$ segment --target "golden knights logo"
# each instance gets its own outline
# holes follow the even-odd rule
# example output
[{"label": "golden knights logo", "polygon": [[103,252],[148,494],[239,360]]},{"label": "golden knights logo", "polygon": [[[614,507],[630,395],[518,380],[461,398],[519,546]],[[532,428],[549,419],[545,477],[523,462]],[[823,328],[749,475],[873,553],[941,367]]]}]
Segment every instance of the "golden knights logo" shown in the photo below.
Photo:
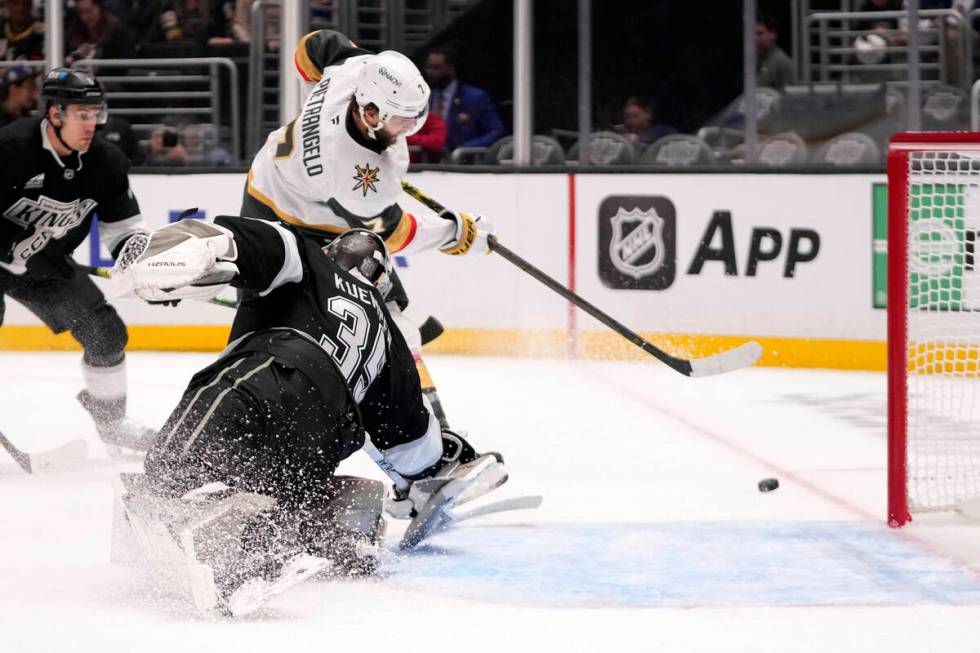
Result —
[{"label": "golden knights logo", "polygon": [[674,205],[666,198],[659,196],[615,196],[604,199],[599,208],[599,270],[601,282],[609,288],[659,290],[668,288],[675,278],[676,260],[676,221]]},{"label": "golden knights logo", "polygon": [[379,180],[380,167],[371,168],[370,164],[366,164],[363,167],[355,164],[355,174],[353,178],[358,182],[352,188],[353,192],[361,188],[362,192],[362,197],[366,197],[368,190],[378,193],[375,185]]}]

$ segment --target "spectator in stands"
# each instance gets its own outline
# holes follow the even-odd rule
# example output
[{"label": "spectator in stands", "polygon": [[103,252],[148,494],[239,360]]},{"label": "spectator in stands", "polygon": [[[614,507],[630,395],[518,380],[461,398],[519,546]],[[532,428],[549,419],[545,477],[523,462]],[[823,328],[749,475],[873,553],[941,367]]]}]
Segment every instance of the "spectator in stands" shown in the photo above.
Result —
[{"label": "spectator in stands", "polygon": [[45,56],[44,47],[44,23],[33,16],[31,0],[3,0],[3,7],[7,17],[0,23],[0,60],[43,60]]},{"label": "spectator in stands", "polygon": [[222,146],[217,131],[214,126],[208,123],[190,123],[183,126],[179,134],[179,142],[186,154],[186,165],[214,167],[231,165],[232,157],[228,150]]},{"label": "spectator in stands", "polygon": [[[873,18],[856,21],[853,25],[854,29],[878,32],[890,41],[893,36],[901,36],[904,44],[904,34],[892,34],[899,29],[899,18],[884,17],[880,18]],[[903,11],[904,0],[865,0],[857,11],[862,12],[880,12]]]},{"label": "spectator in stands", "polygon": [[[888,53],[886,47],[905,47],[908,43],[909,23],[906,15],[898,16],[867,19],[858,22],[853,26],[866,32],[855,39],[856,57],[859,62],[866,64],[901,64],[908,61],[903,51]],[[958,86],[962,81],[962,35],[959,18],[948,16],[944,20],[936,17],[920,18],[919,25],[921,37],[925,45],[935,45],[938,38],[936,32],[943,31],[941,42],[944,47],[944,82]],[[953,9],[966,17],[977,4],[976,0],[919,0],[919,11]],[[873,12],[904,12],[907,8],[906,0],[866,0],[859,10]],[[900,70],[890,74],[882,71],[876,76],[880,79],[906,79],[906,71]],[[969,28],[967,37],[974,41],[975,36],[974,30]]]},{"label": "spectator in stands", "polygon": [[148,145],[148,150],[145,165],[150,166],[185,166],[188,162],[188,153],[180,141],[180,135],[176,128],[168,126],[154,131],[151,135]]},{"label": "spectator in stands", "polygon": [[134,35],[137,43],[141,43],[149,41],[158,28],[160,15],[162,11],[162,0],[113,0],[112,4],[108,5],[113,14],[117,16],[127,25]]},{"label": "spectator in stands", "polygon": [[311,27],[330,28],[335,24],[334,19],[334,0],[309,0],[309,6],[311,21]]},{"label": "spectator in stands", "polygon": [[438,47],[429,52],[425,65],[425,77],[431,88],[430,111],[443,117],[447,126],[446,148],[450,151],[459,147],[486,147],[503,137],[507,132],[486,91],[471,85],[462,83],[457,78],[458,55],[451,47]]},{"label": "spectator in stands", "polygon": [[[241,42],[236,33],[234,26],[237,2],[234,0],[221,0],[215,3],[215,7],[212,11],[212,32],[209,36],[207,42],[210,45],[224,45]],[[249,2],[249,9],[252,2]]]},{"label": "spectator in stands", "polygon": [[4,70],[2,77],[2,102],[0,102],[0,126],[4,126],[22,117],[26,117],[36,106],[37,87],[36,82],[37,72],[25,66],[18,65]]},{"label": "spectator in stands", "polygon": [[407,138],[411,163],[437,163],[441,161],[444,155],[447,136],[447,129],[446,124],[442,116],[430,110],[426,121],[418,132]]},{"label": "spectator in stands", "polygon": [[[236,0],[230,23],[230,31],[232,38],[240,42],[251,42],[253,36],[251,32],[251,10],[254,0]],[[275,52],[279,47],[280,17],[280,8],[278,4],[266,5],[265,12],[265,27],[266,49]]]},{"label": "spectator in stands", "polygon": [[796,82],[795,68],[791,59],[784,50],[780,48],[777,42],[778,35],[776,22],[773,17],[761,11],[757,15],[756,33],[757,65],[757,86],[770,87],[778,91],[782,92],[786,85],[790,85]]},{"label": "spectator in stands", "polygon": [[656,113],[653,101],[644,99],[637,96],[631,96],[626,101],[622,110],[622,124],[614,126],[615,131],[622,133],[638,150],[662,137],[677,132],[674,127],[656,121]]},{"label": "spectator in stands", "polygon": [[130,123],[125,119],[110,113],[105,124],[96,128],[105,140],[115,145],[125,154],[131,165],[137,166],[143,164],[145,156],[139,147],[137,139]]},{"label": "spectator in stands", "polygon": [[76,61],[84,59],[119,59],[134,57],[135,40],[132,33],[122,21],[108,10],[104,0],[77,0],[75,17],[68,30],[66,41],[66,49],[69,53],[66,57],[66,64],[70,66]]},{"label": "spectator in stands", "polygon": [[251,8],[254,0],[236,0],[231,20],[230,30],[234,39],[241,42],[251,42]]},{"label": "spectator in stands", "polygon": [[229,43],[233,40],[229,35],[229,21],[225,12],[226,2],[203,0],[166,0],[162,3],[158,29],[151,33],[150,40],[158,42],[172,42],[189,41],[200,44],[220,44]]},{"label": "spectator in stands", "polygon": [[[939,9],[952,9],[958,14],[942,17],[933,17],[920,20],[920,28],[928,30],[943,31],[943,38],[941,42],[944,46],[944,82],[956,86],[960,86],[967,71],[962,70],[963,58],[963,37],[969,40],[970,52],[975,51],[977,36],[976,29],[979,18],[968,19],[970,12],[980,5],[980,0],[919,0],[919,11]],[[899,20],[899,27],[903,36],[909,31],[907,17]],[[965,32],[960,30],[962,25],[967,25]],[[907,2],[903,2],[903,9],[907,9]]]}]

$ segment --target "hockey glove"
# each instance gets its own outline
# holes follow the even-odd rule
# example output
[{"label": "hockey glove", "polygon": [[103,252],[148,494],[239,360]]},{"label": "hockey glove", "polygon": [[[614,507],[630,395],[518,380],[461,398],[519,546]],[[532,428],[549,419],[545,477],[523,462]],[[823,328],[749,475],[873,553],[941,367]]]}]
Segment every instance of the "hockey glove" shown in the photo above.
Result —
[{"label": "hockey glove", "polygon": [[450,255],[462,255],[471,253],[478,254],[488,253],[489,249],[487,240],[489,235],[495,234],[495,228],[491,222],[481,215],[461,212],[457,213],[448,213],[456,223],[455,237],[439,250]]},{"label": "hockey glove", "polygon": [[135,295],[149,301],[159,302],[186,299],[212,299],[237,275],[238,269],[233,262],[237,257],[237,249],[231,232],[219,226],[198,220],[183,220],[157,230],[148,236],[138,235],[129,239],[123,248],[113,270],[113,294],[118,297]]}]

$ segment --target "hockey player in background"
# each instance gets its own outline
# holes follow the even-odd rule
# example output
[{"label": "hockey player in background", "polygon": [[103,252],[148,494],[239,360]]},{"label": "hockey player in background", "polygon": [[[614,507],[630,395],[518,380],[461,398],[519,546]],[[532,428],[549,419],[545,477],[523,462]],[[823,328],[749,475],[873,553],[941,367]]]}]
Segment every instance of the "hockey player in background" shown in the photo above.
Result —
[{"label": "hockey player in background", "polygon": [[[405,56],[392,50],[375,54],[357,47],[344,34],[324,29],[304,36],[293,55],[299,75],[312,89],[298,118],[271,133],[251,164],[241,215],[290,224],[325,243],[350,228],[364,228],[381,235],[392,253],[412,254],[435,248],[449,255],[483,254],[488,251],[487,238],[494,230],[483,217],[457,212],[450,221],[431,214],[415,216],[404,211],[396,201],[410,161],[405,138],[417,132],[427,120],[429,88],[415,65]],[[459,434],[451,430],[421,356],[421,337],[417,326],[401,312],[408,306],[408,297],[396,275],[392,275],[393,287],[386,301],[392,317],[413,354],[423,388],[443,428],[449,456],[474,450]]]},{"label": "hockey player in background", "polygon": [[[365,432],[398,474],[412,482],[408,496],[419,516],[431,513],[431,500],[446,508],[497,487],[507,479],[498,457],[466,452],[467,463],[444,459],[442,431],[421,388],[412,355],[385,305],[393,271],[382,237],[365,230],[348,230],[325,246],[293,227],[249,218],[219,216],[213,224],[195,220],[180,221],[153,232],[148,241],[132,241],[121,254],[112,275],[119,292],[157,301],[211,296],[226,283],[250,291],[238,310],[227,348],[216,362],[195,375],[147,455],[140,491],[131,493],[129,508],[137,524],[147,512],[168,513],[168,532],[176,533],[192,570],[206,564],[208,572],[191,578],[199,608],[242,614],[331,563],[354,571],[372,567],[359,544],[376,545],[381,535],[381,494],[376,492],[373,515],[355,528],[337,517],[359,501],[355,495],[336,500],[334,472],[339,462],[364,446]],[[166,510],[140,508],[140,493],[172,501]]]},{"label": "hockey player in background", "polygon": [[96,125],[104,123],[108,114],[103,93],[95,79],[86,73],[56,67],[43,80],[44,117],[18,120],[0,131],[0,325],[3,321],[5,294],[23,304],[55,333],[69,331],[84,350],[82,366],[85,387],[77,397],[94,419],[99,435],[112,448],[145,450],[154,432],[126,417],[126,379],[124,350],[128,336],[124,323],[83,269],[73,263],[72,253],[88,234],[93,217],[98,214],[101,241],[115,254],[132,236],[146,232],[138,205],[127,180],[128,162],[122,152],[96,135]]}]

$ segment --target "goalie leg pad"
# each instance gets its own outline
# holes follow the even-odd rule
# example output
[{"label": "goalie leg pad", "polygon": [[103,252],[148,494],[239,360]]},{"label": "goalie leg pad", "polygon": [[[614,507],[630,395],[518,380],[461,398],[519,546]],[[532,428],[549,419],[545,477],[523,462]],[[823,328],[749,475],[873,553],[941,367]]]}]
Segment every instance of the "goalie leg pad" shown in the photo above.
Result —
[{"label": "goalie leg pad", "polygon": [[[234,491],[222,483],[211,483],[196,489],[179,498],[160,496],[153,493],[153,484],[140,474],[122,474],[117,484],[127,521],[150,568],[166,581],[183,577],[198,609],[205,614],[218,612],[239,615],[255,610],[263,603],[307,577],[306,572],[324,567],[324,563],[303,558],[297,569],[284,567],[303,551],[282,549],[274,523],[275,500],[268,496]],[[247,586],[248,590],[233,600],[237,593]]]},{"label": "goalie leg pad", "polygon": [[327,498],[323,503],[300,513],[299,526],[301,540],[311,554],[331,560],[336,571],[348,575],[370,575],[376,571],[386,524],[382,516],[384,500],[384,484],[379,481],[349,476],[336,476],[329,481]]}]

